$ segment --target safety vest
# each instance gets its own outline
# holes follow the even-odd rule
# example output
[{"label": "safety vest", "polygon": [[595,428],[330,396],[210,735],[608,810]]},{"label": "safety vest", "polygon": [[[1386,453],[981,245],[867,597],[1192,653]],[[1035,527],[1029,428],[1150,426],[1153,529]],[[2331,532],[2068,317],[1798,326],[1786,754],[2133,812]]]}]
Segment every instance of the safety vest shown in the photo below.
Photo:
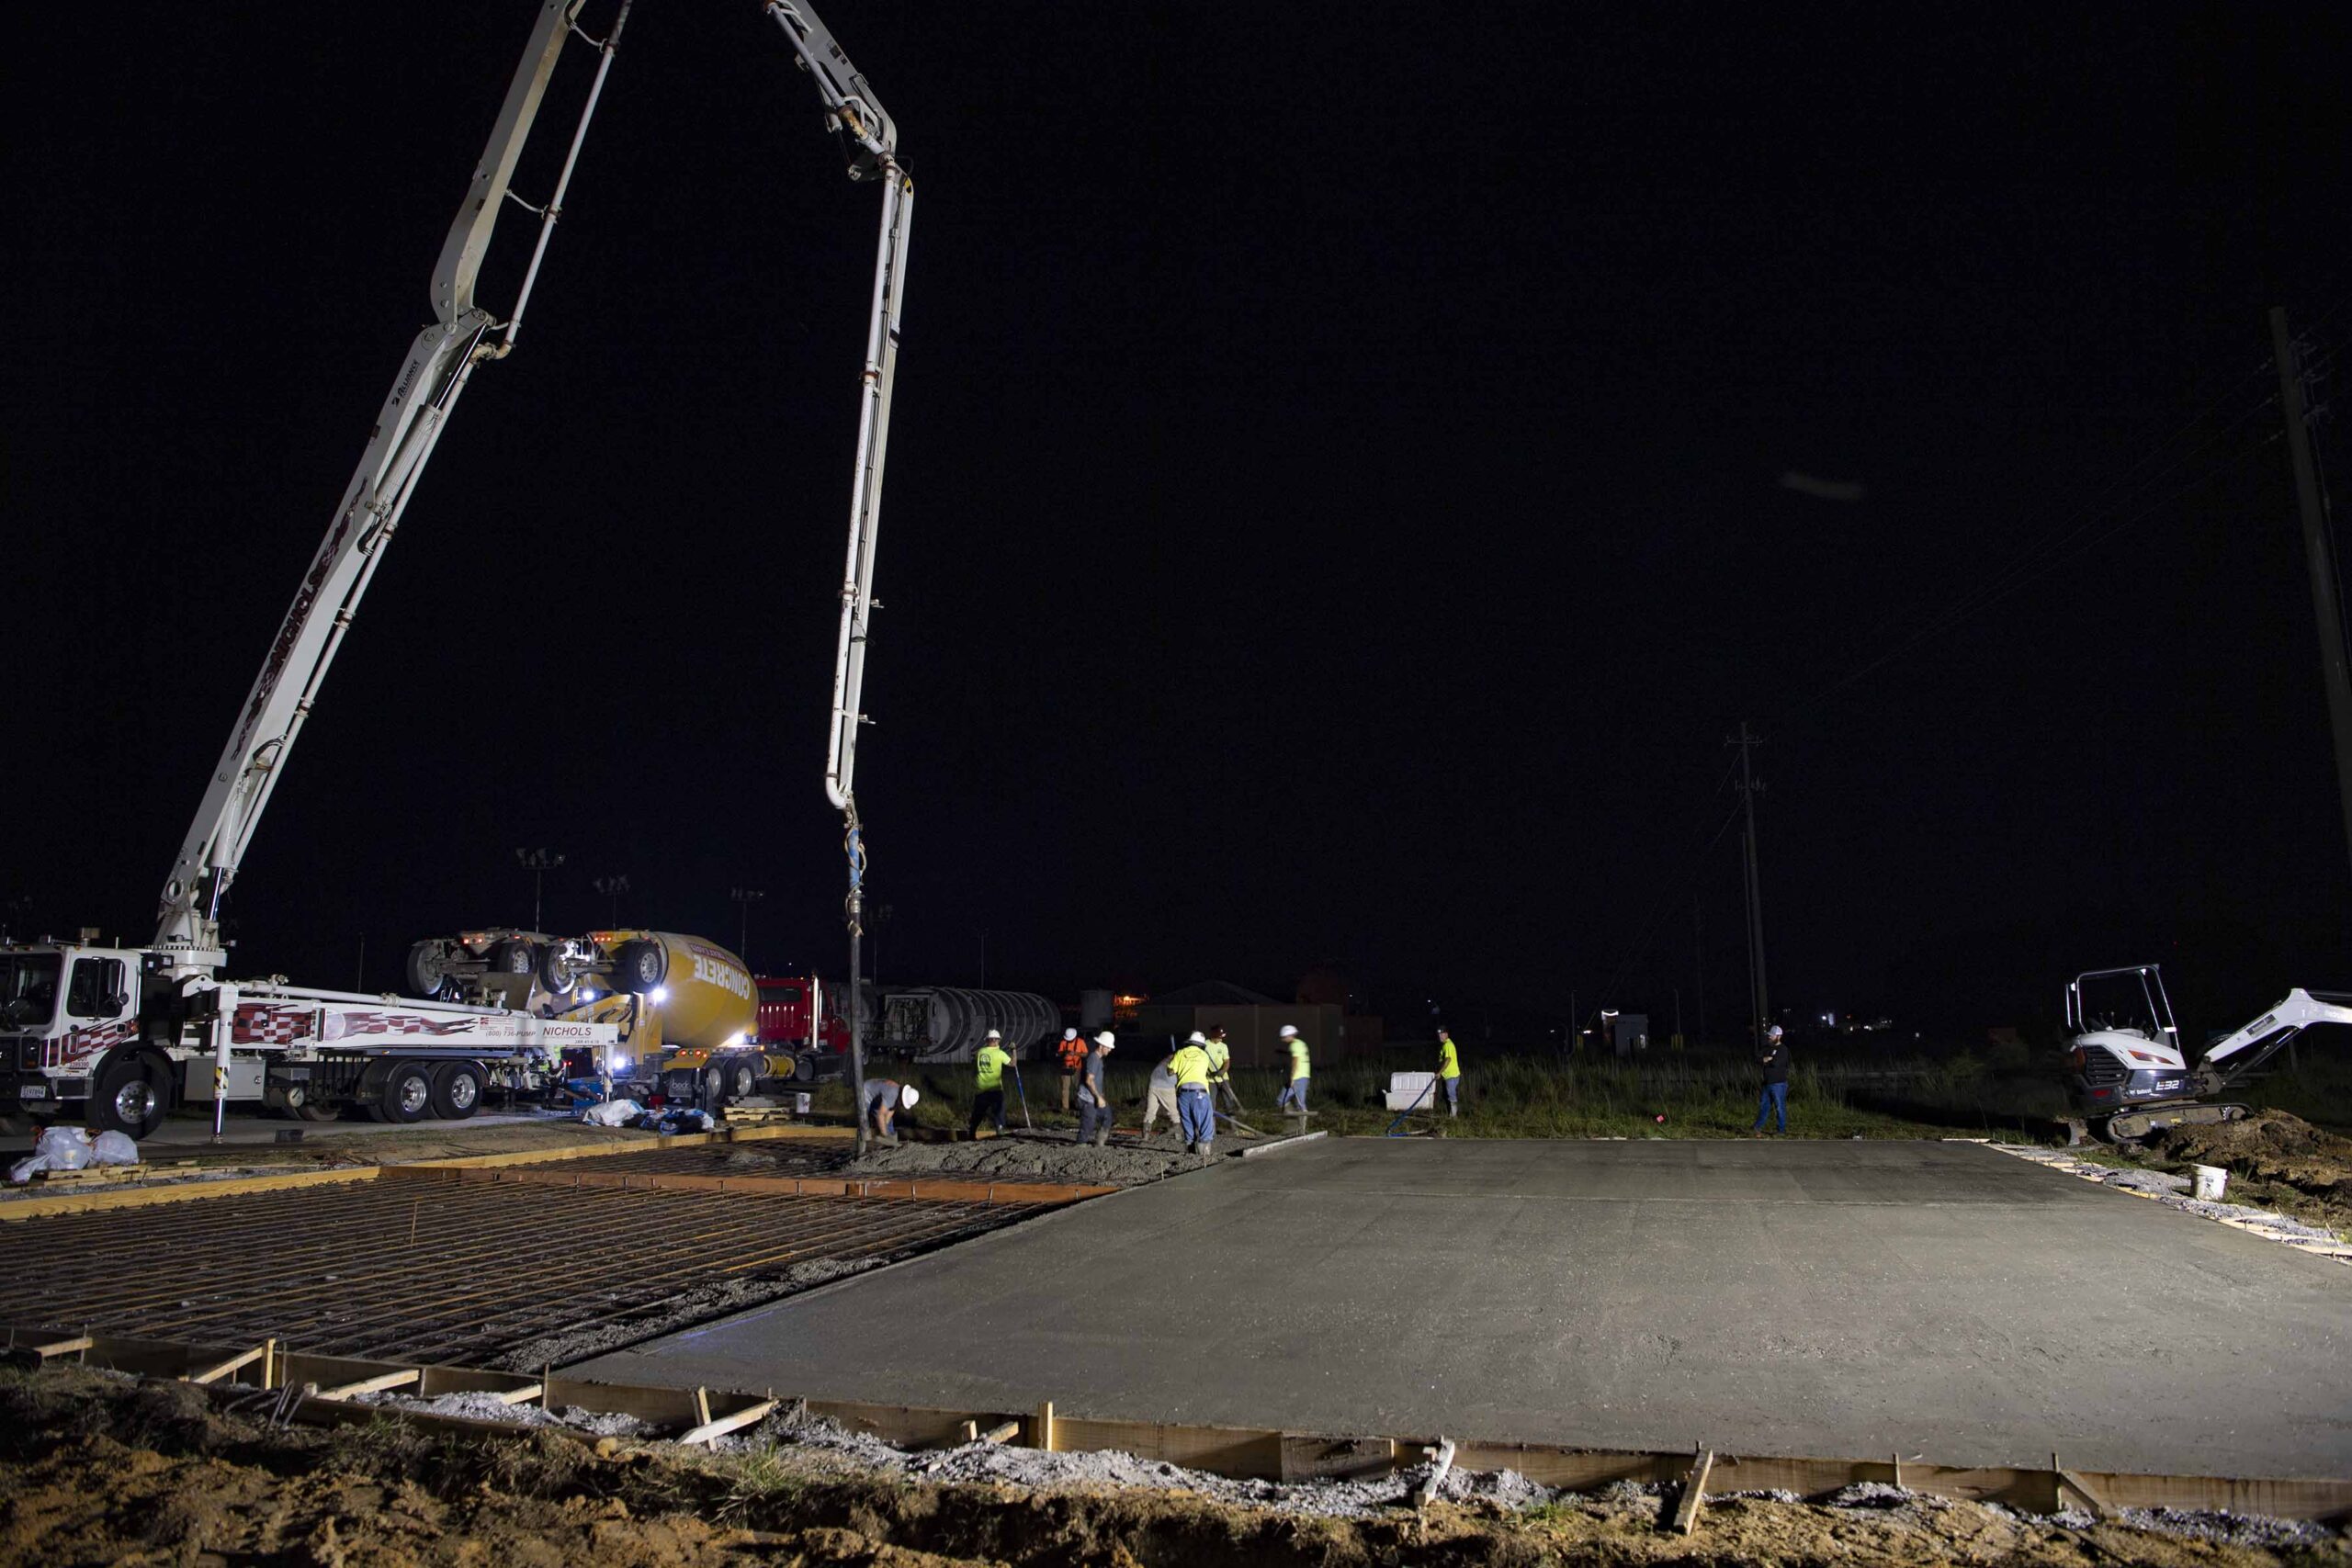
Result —
[{"label": "safety vest", "polygon": [[1201,1047],[1188,1044],[1178,1050],[1170,1059],[1170,1066],[1180,1092],[1187,1088],[1206,1089],[1209,1083],[1210,1057]]},{"label": "safety vest", "polygon": [[983,1046],[976,1055],[976,1087],[980,1091],[1001,1090],[1004,1069],[1011,1060],[1011,1055],[996,1044],[991,1043]]},{"label": "safety vest", "polygon": [[1228,1079],[1230,1053],[1228,1043],[1212,1039],[1204,1045],[1208,1060],[1208,1076],[1212,1082],[1225,1082]]},{"label": "safety vest", "polygon": [[1290,1050],[1292,1069],[1291,1075],[1293,1081],[1307,1078],[1311,1076],[1308,1046],[1303,1037],[1295,1036],[1290,1043]]},{"label": "safety vest", "polygon": [[1461,1075],[1456,1044],[1450,1037],[1440,1043],[1440,1077],[1447,1078],[1458,1078]]},{"label": "safety vest", "polygon": [[1081,1068],[1090,1049],[1088,1043],[1080,1039],[1066,1039],[1059,1043],[1059,1057],[1063,1069],[1069,1072],[1077,1072]]}]

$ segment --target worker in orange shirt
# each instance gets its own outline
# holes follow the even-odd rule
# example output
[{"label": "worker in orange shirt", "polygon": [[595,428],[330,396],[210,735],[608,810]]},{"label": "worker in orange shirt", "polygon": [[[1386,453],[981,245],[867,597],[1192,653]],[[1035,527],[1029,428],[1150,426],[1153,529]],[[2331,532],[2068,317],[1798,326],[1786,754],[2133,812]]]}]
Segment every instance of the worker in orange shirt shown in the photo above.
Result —
[{"label": "worker in orange shirt", "polygon": [[1088,1044],[1074,1028],[1066,1028],[1062,1039],[1056,1044],[1059,1069],[1061,1111],[1066,1113],[1070,1111],[1073,1091],[1077,1086],[1089,1052]]}]

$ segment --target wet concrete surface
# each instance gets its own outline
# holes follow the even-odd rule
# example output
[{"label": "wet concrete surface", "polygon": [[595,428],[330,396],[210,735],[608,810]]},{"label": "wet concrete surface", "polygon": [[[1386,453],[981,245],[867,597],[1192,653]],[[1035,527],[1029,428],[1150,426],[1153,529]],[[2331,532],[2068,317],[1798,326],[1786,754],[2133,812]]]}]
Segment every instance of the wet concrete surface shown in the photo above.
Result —
[{"label": "wet concrete surface", "polygon": [[2352,1269],[1968,1144],[1801,1141],[1577,1142],[1344,1139],[1317,1143],[1098,1199],[968,1244],[590,1362],[576,1371],[616,1382],[774,1388],[812,1396],[1012,1412],[1051,1399],[1067,1414],[1351,1434],[1434,1435],[1581,1445],[2024,1464],[2193,1473],[2337,1476],[2352,1472]]}]

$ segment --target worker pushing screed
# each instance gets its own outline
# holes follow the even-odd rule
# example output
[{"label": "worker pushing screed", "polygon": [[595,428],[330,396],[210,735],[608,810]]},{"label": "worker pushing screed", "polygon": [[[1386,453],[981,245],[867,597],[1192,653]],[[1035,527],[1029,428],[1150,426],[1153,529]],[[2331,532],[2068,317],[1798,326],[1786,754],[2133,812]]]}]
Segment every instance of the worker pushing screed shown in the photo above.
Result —
[{"label": "worker pushing screed", "polygon": [[1439,1079],[1444,1093],[1450,1116],[1458,1116],[1461,1070],[1457,1047],[1448,1030],[1442,1027],[1436,1031],[1439,1059]]},{"label": "worker pushing screed", "polygon": [[976,1136],[984,1120],[992,1120],[994,1133],[1001,1137],[1007,1130],[1003,1074],[1012,1059],[1001,1045],[1001,1032],[991,1028],[975,1057],[975,1093],[968,1132]]},{"label": "worker pushing screed", "polygon": [[1179,1119],[1185,1140],[1185,1152],[1206,1158],[1211,1155],[1214,1137],[1214,1115],[1210,1087],[1210,1057],[1203,1036],[1196,1031],[1170,1059],[1170,1067],[1176,1081]]}]

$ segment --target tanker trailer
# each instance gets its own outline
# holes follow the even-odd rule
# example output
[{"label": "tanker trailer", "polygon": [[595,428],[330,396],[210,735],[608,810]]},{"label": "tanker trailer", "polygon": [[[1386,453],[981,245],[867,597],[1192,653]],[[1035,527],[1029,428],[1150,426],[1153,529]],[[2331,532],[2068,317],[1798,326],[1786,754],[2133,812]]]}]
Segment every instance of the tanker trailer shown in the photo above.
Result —
[{"label": "tanker trailer", "polygon": [[608,1060],[583,1064],[588,1075],[651,1079],[678,1099],[738,1097],[754,1092],[759,1078],[793,1073],[788,1057],[779,1070],[749,1044],[755,1033],[755,991],[746,964],[732,953],[706,939],[678,933],[636,930],[595,931],[576,939],[506,930],[486,930],[417,942],[408,957],[411,987],[430,995],[493,995],[542,1016],[616,1024],[620,1038]]},{"label": "tanker trailer", "polygon": [[1062,1028],[1061,1008],[1048,998],[1031,993],[942,987],[923,987],[891,993],[885,998],[882,1043],[891,1052],[926,1062],[970,1061],[991,1028],[1001,1031],[1002,1046],[1017,1057]]}]

